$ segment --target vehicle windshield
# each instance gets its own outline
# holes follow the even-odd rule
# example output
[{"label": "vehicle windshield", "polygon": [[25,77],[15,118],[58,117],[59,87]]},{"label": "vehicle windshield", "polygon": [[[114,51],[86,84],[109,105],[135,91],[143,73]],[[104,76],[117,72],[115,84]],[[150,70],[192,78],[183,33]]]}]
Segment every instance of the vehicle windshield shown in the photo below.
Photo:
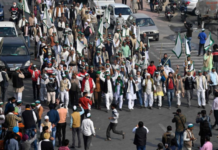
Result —
[{"label": "vehicle windshield", "polygon": [[14,28],[15,27],[0,27],[0,37],[16,37],[16,32]]},{"label": "vehicle windshield", "polygon": [[0,54],[2,56],[6,56],[10,55],[15,56],[19,56],[28,55],[27,49],[26,49],[25,45],[4,45],[1,47]]},{"label": "vehicle windshield", "polygon": [[136,19],[136,25],[140,27],[153,26],[155,25],[152,19],[150,18],[138,18],[140,19]]},{"label": "vehicle windshield", "polygon": [[121,13],[123,15],[130,15],[131,13],[131,9],[129,8],[115,8],[115,15],[119,15]]}]

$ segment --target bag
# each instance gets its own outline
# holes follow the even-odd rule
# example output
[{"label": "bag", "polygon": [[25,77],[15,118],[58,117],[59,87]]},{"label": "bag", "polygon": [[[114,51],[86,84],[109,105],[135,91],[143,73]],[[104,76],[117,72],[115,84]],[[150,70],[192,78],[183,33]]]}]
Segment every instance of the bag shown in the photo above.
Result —
[{"label": "bag", "polygon": [[84,34],[85,36],[89,36],[90,34],[90,29],[89,31],[90,27],[89,26],[85,28],[87,29],[84,30]]},{"label": "bag", "polygon": [[167,137],[167,141],[166,142],[170,148],[171,144],[172,143],[176,143],[176,147],[177,145],[177,141],[176,137],[171,135],[172,134],[168,134]]},{"label": "bag", "polygon": [[206,119],[202,121],[201,120],[200,127],[200,135],[205,135],[203,136],[209,135],[207,136],[212,136],[210,127],[209,123],[209,119],[207,116],[207,119]]}]

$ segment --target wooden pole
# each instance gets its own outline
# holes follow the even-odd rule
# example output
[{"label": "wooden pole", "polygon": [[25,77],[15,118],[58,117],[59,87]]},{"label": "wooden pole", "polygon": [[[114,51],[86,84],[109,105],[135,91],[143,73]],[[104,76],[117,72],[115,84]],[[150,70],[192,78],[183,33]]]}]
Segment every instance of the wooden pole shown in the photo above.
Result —
[{"label": "wooden pole", "polygon": [[163,65],[164,66],[168,61],[171,57],[172,56],[171,54],[169,58],[168,56],[168,58]]}]

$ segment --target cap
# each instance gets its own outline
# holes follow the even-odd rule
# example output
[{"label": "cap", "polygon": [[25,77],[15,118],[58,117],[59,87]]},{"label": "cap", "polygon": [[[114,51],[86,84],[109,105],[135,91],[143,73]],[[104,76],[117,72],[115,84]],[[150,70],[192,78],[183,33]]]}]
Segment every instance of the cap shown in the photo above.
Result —
[{"label": "cap", "polygon": [[87,74],[86,72],[85,76],[89,76],[88,72]]},{"label": "cap", "polygon": [[194,125],[190,123],[189,125],[188,123],[188,128],[192,128]]},{"label": "cap", "polygon": [[204,27],[203,29],[202,27],[202,31],[205,31]]},{"label": "cap", "polygon": [[31,103],[31,106],[35,106],[35,103]]},{"label": "cap", "polygon": [[99,71],[97,71],[96,74],[101,74],[101,72]]},{"label": "cap", "polygon": [[77,111],[77,106],[75,104],[73,107],[74,112],[76,109]]},{"label": "cap", "polygon": [[201,73],[203,71],[199,70],[198,73]]},{"label": "cap", "polygon": [[46,115],[44,118],[45,120],[50,118],[49,117],[49,116]]},{"label": "cap", "polygon": [[3,105],[3,102],[0,102],[0,105]]},{"label": "cap", "polygon": [[15,70],[19,70],[19,67],[16,67]]},{"label": "cap", "polygon": [[40,101],[38,100],[35,101],[36,104],[40,104]]},{"label": "cap", "polygon": [[17,101],[18,105],[19,104],[23,102],[20,100]]},{"label": "cap", "polygon": [[67,78],[66,77],[65,73],[64,75],[62,75],[63,78]]},{"label": "cap", "polygon": [[91,117],[91,113],[87,113],[87,118],[90,118]]},{"label": "cap", "polygon": [[36,65],[33,65],[34,68],[36,68]]}]

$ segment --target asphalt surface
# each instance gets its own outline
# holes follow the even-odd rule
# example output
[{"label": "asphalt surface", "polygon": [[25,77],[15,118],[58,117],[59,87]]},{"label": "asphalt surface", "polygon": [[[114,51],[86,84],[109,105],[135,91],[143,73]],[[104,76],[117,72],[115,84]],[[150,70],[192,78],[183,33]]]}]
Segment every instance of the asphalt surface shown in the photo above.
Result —
[{"label": "asphalt surface", "polygon": [[[119,150],[123,149],[130,150],[136,149],[134,143],[133,145],[134,135],[132,132],[133,127],[135,127],[139,121],[143,121],[145,125],[149,130],[147,138],[147,150],[153,150],[157,148],[157,144],[161,142],[162,135],[166,130],[166,126],[171,125],[175,131],[175,126],[172,122],[173,115],[172,113],[176,111],[176,97],[174,97],[171,111],[168,108],[168,104],[166,96],[162,108],[160,111],[156,107],[152,110],[144,109],[139,109],[137,104],[132,112],[128,112],[127,101],[124,101],[123,109],[120,113],[119,124],[118,122],[117,130],[123,130],[126,134],[123,140],[121,136],[111,133],[112,141],[105,141],[106,137],[106,130],[109,123],[108,117],[112,116],[111,115],[111,110],[109,113],[105,113],[105,107],[101,111],[93,109],[91,111],[92,116],[97,136],[92,138],[91,150],[112,150]],[[170,23],[165,17],[163,12],[159,14],[151,12],[149,8],[147,3],[144,3],[144,10],[137,11],[140,13],[144,13],[148,15],[152,18],[159,29],[160,33],[159,41],[150,41],[151,47],[149,51],[150,60],[154,60],[157,66],[161,53],[161,57],[166,52],[169,56],[172,54],[171,50],[174,46],[177,31],[180,31],[182,36],[184,35],[184,27],[179,15],[178,10]],[[195,119],[197,115],[202,109],[197,108],[197,102],[196,91],[194,91],[194,96],[192,100],[192,107],[187,109],[187,102],[186,98],[182,98],[182,107],[181,105],[182,112],[187,118],[187,123],[194,123],[194,128],[193,132],[197,140],[195,143],[195,150],[200,144],[200,138],[198,135],[199,129],[199,125],[195,123]],[[196,64],[197,69],[200,69],[202,65],[202,57],[196,57],[197,53],[198,45],[198,41],[197,37],[200,30],[196,30],[193,34],[192,45],[193,50],[192,52],[192,56]],[[24,80],[25,89],[23,93],[23,101],[24,105],[34,102],[33,98],[31,81],[30,77]],[[8,20],[10,16],[8,10],[12,4],[13,0],[1,0],[2,4],[4,5],[5,15],[5,20]],[[174,70],[176,65],[182,66],[185,57],[184,53],[181,59],[177,59],[173,54],[171,60]],[[67,117],[67,121],[66,138],[70,140],[70,145],[72,142],[72,134],[69,128],[70,117]],[[218,147],[217,139],[218,133],[216,130],[212,130],[213,134],[211,140],[216,150]],[[187,21],[195,22],[197,16],[190,15]],[[8,97],[13,96],[13,90],[10,82]],[[211,111],[212,97],[210,101],[206,108],[207,112]],[[32,63],[39,65],[39,60],[34,60],[32,55]],[[48,107],[44,106],[44,110],[43,117],[48,111]],[[217,39],[216,35],[212,34],[212,37],[217,44]],[[33,48],[34,42],[31,42],[31,46],[30,51],[33,52]],[[215,117],[211,116],[212,124],[214,123],[214,118]],[[116,0],[116,3],[121,3],[121,0]],[[84,146],[82,144],[82,148],[75,148],[78,149],[84,149]],[[207,36],[210,31],[206,30]],[[69,109],[69,113],[72,113],[71,109]],[[130,1],[128,1],[128,5],[130,5]],[[193,26],[197,28],[196,24]],[[55,149],[59,149],[56,146]],[[138,103],[137,99],[136,103]]]}]

